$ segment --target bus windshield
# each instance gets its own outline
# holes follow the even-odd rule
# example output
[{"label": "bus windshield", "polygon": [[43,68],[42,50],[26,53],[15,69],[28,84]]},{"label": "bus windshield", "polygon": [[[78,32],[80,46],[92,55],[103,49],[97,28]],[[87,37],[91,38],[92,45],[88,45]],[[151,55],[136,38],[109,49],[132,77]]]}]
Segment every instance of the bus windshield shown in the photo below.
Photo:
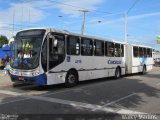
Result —
[{"label": "bus windshield", "polygon": [[16,69],[28,70],[33,69],[37,67],[38,67],[39,63],[39,59],[41,46],[45,31],[46,30],[26,30],[28,31],[23,31],[18,33],[16,36],[16,37],[15,41],[13,45],[14,57],[12,62],[11,63],[11,67],[15,68]]}]

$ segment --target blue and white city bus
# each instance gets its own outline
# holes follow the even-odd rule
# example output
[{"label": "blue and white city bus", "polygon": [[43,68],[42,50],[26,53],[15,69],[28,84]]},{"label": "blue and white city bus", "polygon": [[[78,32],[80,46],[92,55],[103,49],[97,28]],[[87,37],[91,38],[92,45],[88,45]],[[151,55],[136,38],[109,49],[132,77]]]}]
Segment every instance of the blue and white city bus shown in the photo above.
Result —
[{"label": "blue and white city bus", "polygon": [[[49,85],[63,83],[68,87],[71,87],[75,85],[80,81],[115,76],[113,77],[118,78],[122,75],[138,72],[145,72],[138,68],[134,68],[132,64],[134,64],[134,56],[132,55],[135,48],[131,45],[126,44],[112,40],[89,36],[73,33],[66,31],[61,31],[53,29],[47,29],[30,29],[21,31],[17,33],[14,43],[13,52],[14,50],[14,57],[11,63],[11,68],[9,72],[12,82],[21,82],[42,85]],[[141,66],[145,65],[145,71],[151,70],[151,67],[148,68],[148,64],[150,64],[152,58],[150,53],[152,48],[143,47],[143,52],[146,51],[147,56],[144,56],[144,58],[148,57],[145,62],[142,63]],[[138,54],[139,59],[142,59],[142,56],[139,57],[139,52]],[[132,59],[133,62],[127,62]],[[138,47],[139,51],[142,47]],[[132,68],[134,70],[129,70]]]},{"label": "blue and white city bus", "polygon": [[126,59],[125,57],[126,63],[126,74],[138,73],[142,73],[143,74],[152,69],[154,63],[152,55],[152,48],[147,46],[141,45],[131,44],[133,45],[129,44],[126,44]]}]

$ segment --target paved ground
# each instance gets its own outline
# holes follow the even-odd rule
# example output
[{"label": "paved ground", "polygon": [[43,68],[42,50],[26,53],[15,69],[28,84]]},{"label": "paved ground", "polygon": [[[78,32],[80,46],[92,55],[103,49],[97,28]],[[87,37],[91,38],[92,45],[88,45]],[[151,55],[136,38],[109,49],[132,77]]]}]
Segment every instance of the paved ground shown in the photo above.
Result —
[{"label": "paved ground", "polygon": [[[34,114],[38,115],[43,114],[57,115],[62,114],[76,114],[80,115],[84,114],[91,115],[98,115],[102,114],[105,115],[109,113],[114,113],[115,115],[119,114],[124,115],[128,114],[133,115],[142,114],[146,113],[151,115],[147,117],[155,119],[159,119],[160,109],[160,73],[160,68],[155,66],[152,71],[145,75],[140,75],[138,74],[130,76],[125,76],[120,79],[116,80],[110,78],[100,79],[89,81],[82,82],[77,86],[73,88],[66,88],[62,85],[43,86],[25,85],[19,85],[16,87],[12,87],[12,83],[10,81],[9,77],[0,72],[0,113],[3,114],[29,114]],[[121,116],[124,117],[133,117],[131,116]],[[140,116],[144,118],[147,116]]]}]

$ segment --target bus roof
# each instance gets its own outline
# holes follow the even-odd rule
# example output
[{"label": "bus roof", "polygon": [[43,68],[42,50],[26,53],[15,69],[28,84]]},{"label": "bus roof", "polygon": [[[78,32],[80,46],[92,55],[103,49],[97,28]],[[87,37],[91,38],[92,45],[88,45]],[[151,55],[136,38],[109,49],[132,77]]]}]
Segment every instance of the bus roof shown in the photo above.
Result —
[{"label": "bus roof", "polygon": [[63,33],[69,35],[79,36],[82,37],[92,39],[105,41],[114,42],[122,44],[125,44],[125,42],[122,42],[114,40],[111,39],[98,37],[90,35],[84,35],[72,32],[66,30],[62,30],[52,29],[50,30],[54,32]]},{"label": "bus roof", "polygon": [[[71,35],[83,37],[91,39],[100,40],[112,42],[123,44],[127,44],[124,42],[122,42],[111,39],[98,37],[90,35],[84,35],[72,32],[71,32],[67,30],[60,30],[52,28],[28,28],[30,29],[26,29],[19,31],[19,32],[27,30],[37,30],[35,29],[39,30],[37,29],[43,29],[49,32],[49,31],[56,32],[68,35]],[[132,44],[128,44],[128,45],[142,47],[146,47],[151,48],[153,47],[142,45]]]},{"label": "bus roof", "polygon": [[152,48],[152,47],[144,45],[131,44],[128,44],[128,45],[140,47]]},{"label": "bus roof", "polygon": [[64,34],[69,35],[71,35],[83,37],[91,39],[101,40],[106,41],[118,43],[123,44],[125,44],[125,42],[122,42],[114,40],[111,39],[98,37],[90,35],[84,35],[72,32],[65,30],[61,30],[50,28],[28,28],[30,29],[25,29],[18,32],[20,32],[28,30],[37,30],[35,29],[39,30],[37,29],[43,29],[49,32],[50,31]]}]

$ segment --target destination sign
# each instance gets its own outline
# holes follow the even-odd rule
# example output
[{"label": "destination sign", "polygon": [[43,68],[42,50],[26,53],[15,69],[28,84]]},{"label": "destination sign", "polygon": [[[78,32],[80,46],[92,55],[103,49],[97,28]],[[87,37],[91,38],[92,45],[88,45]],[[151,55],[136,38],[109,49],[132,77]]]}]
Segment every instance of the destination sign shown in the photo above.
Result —
[{"label": "destination sign", "polygon": [[44,35],[45,31],[46,30],[29,30],[25,31],[22,31],[17,34],[17,36],[21,37],[24,36],[33,36]]}]

